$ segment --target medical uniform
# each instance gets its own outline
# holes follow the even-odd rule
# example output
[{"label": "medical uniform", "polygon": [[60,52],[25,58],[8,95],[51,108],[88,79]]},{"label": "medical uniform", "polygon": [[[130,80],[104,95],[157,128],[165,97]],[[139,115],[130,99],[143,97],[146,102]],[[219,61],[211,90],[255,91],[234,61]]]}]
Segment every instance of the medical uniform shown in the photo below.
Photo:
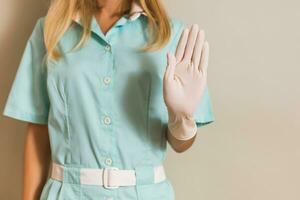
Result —
[{"label": "medical uniform", "polygon": [[[42,200],[132,200],[138,199],[149,200],[175,200],[175,193],[173,187],[168,178],[159,183],[152,183],[147,170],[151,166],[161,165],[165,161],[167,142],[166,138],[168,115],[163,98],[163,78],[166,65],[166,55],[169,51],[174,52],[185,24],[175,18],[171,19],[172,32],[171,39],[165,47],[155,52],[138,52],[139,48],[146,44],[147,38],[147,15],[137,15],[133,18],[123,15],[104,36],[94,17],[91,22],[92,36],[81,50],[68,52],[78,41],[81,35],[82,26],[80,21],[75,20],[59,42],[58,48],[64,54],[60,60],[51,62],[46,65],[43,59],[46,52],[43,40],[44,17],[39,18],[28,41],[4,109],[4,115],[23,121],[48,125],[52,161],[68,168],[68,174],[62,182],[49,178],[44,186],[41,196]],[[79,184],[79,168],[104,168],[106,167],[117,167],[121,169],[138,169],[138,186],[128,186],[109,189],[99,186]],[[198,127],[209,123],[214,120],[208,89],[206,88],[204,95],[194,115]]]}]

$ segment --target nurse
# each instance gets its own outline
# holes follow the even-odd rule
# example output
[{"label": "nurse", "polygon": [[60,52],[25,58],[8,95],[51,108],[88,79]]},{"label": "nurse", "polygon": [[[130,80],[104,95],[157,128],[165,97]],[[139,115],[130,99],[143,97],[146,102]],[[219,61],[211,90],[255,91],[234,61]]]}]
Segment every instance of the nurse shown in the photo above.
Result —
[{"label": "nurse", "polygon": [[175,200],[175,192],[164,168],[167,143],[177,152],[183,152],[191,146],[196,137],[198,128],[214,121],[211,102],[207,86],[207,75],[209,47],[202,30],[195,24],[188,28],[179,20],[168,16],[159,0],[53,0],[46,16],[38,19],[26,46],[3,112],[5,116],[28,122],[25,147],[23,200],[39,199],[46,200],[68,199],[77,200],[81,199],[98,200]]}]

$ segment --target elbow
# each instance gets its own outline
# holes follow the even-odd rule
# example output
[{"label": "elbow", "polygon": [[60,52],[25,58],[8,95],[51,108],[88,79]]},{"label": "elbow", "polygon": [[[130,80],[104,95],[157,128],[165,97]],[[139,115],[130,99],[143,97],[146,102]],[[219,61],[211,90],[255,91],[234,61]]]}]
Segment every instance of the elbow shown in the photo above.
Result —
[{"label": "elbow", "polygon": [[173,145],[171,145],[173,150],[177,153],[181,153],[185,152],[192,147],[193,143],[194,143],[195,137],[192,137],[194,138],[184,141],[177,140],[178,143],[173,143]]},{"label": "elbow", "polygon": [[182,153],[186,151],[188,149],[179,149],[173,148],[173,150],[177,153]]},{"label": "elbow", "polygon": [[197,134],[193,135],[195,136],[190,139],[186,140],[180,140],[176,138],[168,131],[168,138],[167,136],[170,145],[175,152],[178,153],[182,153],[188,150],[193,144],[195,140]]},{"label": "elbow", "polygon": [[182,146],[176,147],[172,147],[175,152],[177,153],[181,153],[185,152],[189,149],[191,149],[189,148],[193,145],[184,145]]}]

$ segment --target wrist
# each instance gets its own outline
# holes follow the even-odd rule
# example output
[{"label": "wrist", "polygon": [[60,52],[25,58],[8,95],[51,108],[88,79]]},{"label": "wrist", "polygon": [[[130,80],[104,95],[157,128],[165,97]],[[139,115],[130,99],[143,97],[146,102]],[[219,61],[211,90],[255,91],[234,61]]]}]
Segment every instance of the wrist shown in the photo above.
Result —
[{"label": "wrist", "polygon": [[187,140],[195,136],[195,135],[197,131],[197,126],[195,121],[192,115],[189,115],[171,111],[172,110],[168,110],[169,117],[168,122],[168,128],[170,132],[176,139],[183,140]]}]

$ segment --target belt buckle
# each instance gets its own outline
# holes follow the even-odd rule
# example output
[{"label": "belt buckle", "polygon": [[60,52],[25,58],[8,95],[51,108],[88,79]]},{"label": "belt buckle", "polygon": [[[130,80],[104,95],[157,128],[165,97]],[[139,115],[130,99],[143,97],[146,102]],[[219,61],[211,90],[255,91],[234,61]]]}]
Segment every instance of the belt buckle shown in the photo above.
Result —
[{"label": "belt buckle", "polygon": [[110,173],[113,170],[119,170],[119,168],[115,167],[107,167],[109,168],[105,167],[107,168],[103,168],[103,186],[108,189],[114,189],[119,188],[119,185],[115,186],[111,186],[109,185]]}]

